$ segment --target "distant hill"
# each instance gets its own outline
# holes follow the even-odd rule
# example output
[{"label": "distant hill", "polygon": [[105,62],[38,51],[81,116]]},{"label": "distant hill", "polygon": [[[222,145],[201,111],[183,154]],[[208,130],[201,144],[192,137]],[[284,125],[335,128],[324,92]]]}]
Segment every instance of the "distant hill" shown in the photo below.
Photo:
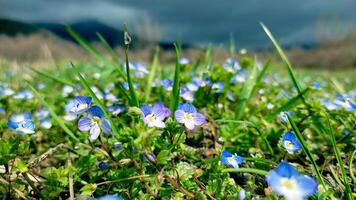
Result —
[{"label": "distant hill", "polygon": [[[124,34],[122,30],[109,26],[100,22],[96,20],[84,20],[69,24],[69,25],[85,39],[90,42],[95,42],[100,41],[96,34],[97,32],[104,36],[108,43],[113,47],[122,46],[124,38]],[[10,36],[14,36],[18,34],[22,34],[26,35],[38,32],[41,30],[46,30],[68,41],[76,42],[69,34],[65,29],[63,24],[51,23],[26,23],[13,20],[5,19],[0,19],[0,34],[4,34]],[[130,33],[130,36],[133,38],[131,47],[135,48],[139,42],[142,45],[149,44],[151,43],[137,38],[134,34]],[[165,50],[173,50],[174,48],[173,43],[167,42],[158,42],[155,44],[159,46]],[[182,49],[188,48],[193,46],[189,44],[182,44]]]}]

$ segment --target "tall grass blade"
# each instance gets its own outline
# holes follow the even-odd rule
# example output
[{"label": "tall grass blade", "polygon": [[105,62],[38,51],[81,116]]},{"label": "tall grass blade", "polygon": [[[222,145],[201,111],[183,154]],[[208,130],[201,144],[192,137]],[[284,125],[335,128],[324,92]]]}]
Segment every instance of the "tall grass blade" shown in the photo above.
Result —
[{"label": "tall grass blade", "polygon": [[147,81],[147,86],[145,94],[145,98],[146,100],[149,99],[152,89],[152,85],[155,77],[156,75],[158,65],[159,51],[159,47],[156,47],[155,53],[153,59],[150,69],[150,72]]},{"label": "tall grass blade", "polygon": [[302,146],[303,151],[305,152],[309,160],[311,161],[314,173],[316,174],[318,180],[322,185],[325,190],[327,190],[327,188],[325,184],[325,182],[314,159],[313,158],[311,153],[307,146],[307,145],[303,137],[294,121],[290,116],[287,112],[287,114],[288,120],[293,130],[296,135],[297,139],[298,139]]},{"label": "tall grass blade", "polygon": [[309,88],[305,88],[301,93],[287,101],[287,102],[280,107],[271,114],[266,117],[267,120],[270,121],[274,119],[280,112],[288,110],[291,108],[292,108],[298,103],[302,96],[309,92]]},{"label": "tall grass blade", "polygon": [[128,30],[126,24],[124,27],[124,42],[125,50],[126,68],[126,76],[129,88],[131,99],[130,103],[132,107],[133,106],[139,107],[139,101],[138,101],[134,86],[133,87],[133,83],[131,79],[130,68],[129,62],[128,55],[129,46],[131,42],[131,38],[129,35]]},{"label": "tall grass blade", "polygon": [[340,168],[341,173],[345,187],[346,191],[344,192],[346,193],[349,200],[351,200],[353,199],[352,195],[352,191],[350,186],[344,165],[340,155],[340,151],[338,147],[337,146],[335,136],[332,130],[329,118],[327,113],[325,113],[327,118],[328,126],[327,134],[330,136],[333,148],[338,164]]},{"label": "tall grass blade", "polygon": [[94,100],[97,105],[103,110],[104,114],[109,121],[112,127],[113,132],[114,134],[118,133],[118,129],[114,123],[112,119],[105,106],[96,95],[92,90],[85,78],[82,75],[73,63],[71,63],[71,65],[76,72],[79,78],[82,85],[85,89],[90,95]]},{"label": "tall grass blade", "polygon": [[180,44],[175,43],[174,45],[175,47],[176,57],[175,70],[173,86],[172,92],[171,107],[171,112],[174,113],[174,112],[178,107],[179,100],[180,94],[179,96],[180,90],[180,67],[179,60],[181,51],[181,47]]},{"label": "tall grass blade", "polygon": [[120,67],[120,63],[122,63],[121,59],[119,58],[117,54],[112,48],[107,41],[101,34],[97,32],[96,34],[101,42],[105,48],[111,55],[114,61],[114,65],[122,77],[123,75],[124,77],[124,72],[121,66]]},{"label": "tall grass blade", "polygon": [[288,70],[288,72],[291,78],[295,88],[296,88],[298,92],[301,96],[301,98],[304,104],[308,107],[309,107],[303,95],[302,94],[302,90],[299,84],[298,83],[291,65],[287,57],[280,46],[277,41],[272,34],[268,28],[262,23],[260,23],[263,29],[269,38],[272,42],[280,56],[287,66]]},{"label": "tall grass blade", "polygon": [[74,87],[76,85],[71,82],[67,80],[54,76],[50,74],[36,69],[31,67],[30,69],[36,73],[44,77],[55,81],[62,84],[67,85]]},{"label": "tall grass blade", "polygon": [[61,118],[57,115],[52,107],[42,96],[33,86],[29,85],[29,87],[33,92],[36,96],[41,102],[48,110],[52,117],[58,124],[68,136],[70,136],[73,140],[78,141],[80,140],[75,136],[75,135],[65,124]]},{"label": "tall grass blade", "polygon": [[266,73],[268,68],[269,68],[270,64],[272,60],[273,56],[272,57],[271,56],[265,64],[264,64],[263,68],[258,75],[256,79],[256,82],[251,92],[250,98],[256,94],[258,87],[260,84],[262,80],[262,79]]},{"label": "tall grass blade", "polygon": [[266,176],[268,173],[269,172],[264,170],[252,168],[227,168],[229,169],[224,169],[223,172],[233,172],[248,173],[256,174],[264,176]]},{"label": "tall grass blade", "polygon": [[253,66],[252,71],[247,80],[244,84],[242,89],[241,94],[239,101],[239,103],[235,111],[235,119],[241,119],[241,118],[246,106],[247,105],[252,93],[253,89],[256,84],[257,80],[257,75],[258,71],[256,63]]}]

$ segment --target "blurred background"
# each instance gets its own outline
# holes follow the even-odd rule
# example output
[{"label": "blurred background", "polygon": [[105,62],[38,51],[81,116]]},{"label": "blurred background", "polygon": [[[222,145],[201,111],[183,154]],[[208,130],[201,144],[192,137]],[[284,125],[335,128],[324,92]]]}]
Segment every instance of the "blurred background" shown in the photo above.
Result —
[{"label": "blurred background", "polygon": [[356,0],[322,0],[304,1],[282,0],[194,0],[190,1],[178,0],[62,0],[0,0],[0,60],[18,64],[45,64],[71,60],[80,60],[91,59],[87,52],[76,43],[64,29],[63,25],[68,24],[85,38],[100,49],[104,49],[100,45],[95,32],[100,32],[116,50],[119,55],[122,51],[123,35],[123,24],[127,23],[134,42],[131,51],[132,59],[142,61],[150,61],[153,50],[158,45],[161,49],[161,59],[168,60],[173,59],[172,43],[176,41],[182,41],[185,56],[193,58],[201,56],[208,45],[214,46],[214,59],[222,61],[229,57],[230,47],[234,47],[237,52],[249,52],[263,58],[270,56],[274,51],[270,42],[260,26],[259,21],[265,23],[286,50],[294,65],[298,67],[334,69],[356,68]]}]

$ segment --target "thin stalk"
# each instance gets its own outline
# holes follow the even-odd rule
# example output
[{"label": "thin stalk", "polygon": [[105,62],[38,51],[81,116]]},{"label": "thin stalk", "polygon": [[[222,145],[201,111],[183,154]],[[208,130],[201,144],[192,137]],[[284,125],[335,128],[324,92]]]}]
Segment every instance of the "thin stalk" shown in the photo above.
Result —
[{"label": "thin stalk", "polygon": [[264,170],[252,168],[230,168],[228,169],[224,169],[223,172],[233,172],[248,173],[256,174],[264,176],[266,176],[268,173],[269,172]]}]

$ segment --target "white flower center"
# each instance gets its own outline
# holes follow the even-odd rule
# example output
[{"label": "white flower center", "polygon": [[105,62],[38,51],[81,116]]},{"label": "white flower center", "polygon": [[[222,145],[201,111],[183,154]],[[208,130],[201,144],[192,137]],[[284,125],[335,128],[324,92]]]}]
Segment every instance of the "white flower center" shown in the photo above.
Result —
[{"label": "white flower center", "polygon": [[281,183],[282,187],[283,187],[287,190],[292,190],[292,191],[297,189],[297,186],[295,181],[291,179],[284,179],[280,181],[282,182]]},{"label": "white flower center", "polygon": [[290,149],[294,148],[294,144],[291,142],[287,140],[285,142],[284,140],[284,144],[287,149]]},{"label": "white flower center", "polygon": [[184,119],[188,121],[192,121],[194,117],[193,116],[191,113],[184,113]]},{"label": "white flower center", "polygon": [[152,114],[150,114],[146,116],[146,120],[151,123],[153,123],[155,120],[155,116]]}]

